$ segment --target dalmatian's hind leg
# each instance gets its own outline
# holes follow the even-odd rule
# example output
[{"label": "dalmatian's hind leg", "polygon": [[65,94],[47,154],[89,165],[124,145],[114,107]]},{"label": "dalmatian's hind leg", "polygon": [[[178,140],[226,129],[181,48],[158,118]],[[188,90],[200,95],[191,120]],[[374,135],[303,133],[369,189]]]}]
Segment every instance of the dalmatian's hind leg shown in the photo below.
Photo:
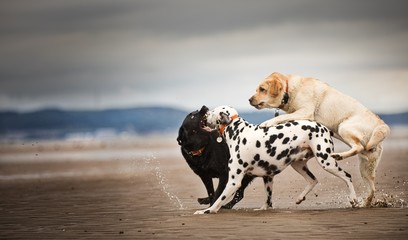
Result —
[{"label": "dalmatian's hind leg", "polygon": [[263,178],[266,195],[266,199],[265,203],[258,209],[255,209],[255,211],[263,210],[267,210],[268,208],[272,208],[272,199],[273,181],[273,176],[264,176]]},{"label": "dalmatian's hind leg", "polygon": [[306,200],[306,196],[315,186],[318,182],[316,178],[313,174],[308,168],[307,165],[307,161],[309,160],[302,160],[300,161],[291,162],[293,163],[291,165],[296,172],[303,176],[303,177],[308,183],[304,190],[298,197],[295,204],[299,204]]},{"label": "dalmatian's hind leg", "polygon": [[343,170],[342,169],[338,164],[334,158],[328,155],[317,154],[316,159],[323,169],[332,174],[340,178],[347,184],[349,191],[349,201],[353,208],[355,207],[359,207],[360,203],[358,202],[361,202],[357,199],[353,184],[352,183],[352,178],[350,174]]}]

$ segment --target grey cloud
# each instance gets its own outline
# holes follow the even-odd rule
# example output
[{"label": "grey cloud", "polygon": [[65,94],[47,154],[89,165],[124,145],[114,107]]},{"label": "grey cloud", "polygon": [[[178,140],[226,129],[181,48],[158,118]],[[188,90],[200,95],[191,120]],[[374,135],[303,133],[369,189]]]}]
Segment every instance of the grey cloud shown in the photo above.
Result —
[{"label": "grey cloud", "polygon": [[[407,1],[351,1],[302,0],[286,1],[250,1],[238,0],[204,1],[176,0],[110,1],[106,0],[74,1],[45,0],[27,1],[14,0],[0,2],[0,99],[7,99],[6,104],[0,102],[0,108],[11,106],[14,98],[43,99],[41,104],[55,96],[70,96],[77,99],[87,99],[87,95],[99,94],[111,97],[111,102],[119,102],[125,89],[130,100],[139,102],[148,98],[159,99],[158,92],[186,87],[195,88],[191,81],[221,84],[225,87],[235,78],[241,80],[256,72],[262,77],[275,70],[291,72],[296,71],[309,73],[320,69],[341,71],[369,69],[407,69],[408,41]],[[180,97],[185,90],[179,90],[177,102],[187,101]],[[139,93],[142,98],[132,97]],[[80,100],[72,104],[81,104]],[[244,86],[251,88],[252,84]]]}]

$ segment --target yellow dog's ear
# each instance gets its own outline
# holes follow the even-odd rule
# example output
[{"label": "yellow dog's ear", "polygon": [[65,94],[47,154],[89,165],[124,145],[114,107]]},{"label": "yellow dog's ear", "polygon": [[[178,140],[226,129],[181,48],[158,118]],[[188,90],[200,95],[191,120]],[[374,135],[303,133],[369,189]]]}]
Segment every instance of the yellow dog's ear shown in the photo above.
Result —
[{"label": "yellow dog's ear", "polygon": [[282,92],[283,88],[283,82],[286,81],[286,76],[283,75],[283,74],[276,72],[274,72],[267,78],[269,86],[269,93],[271,97],[278,97],[281,92]]}]

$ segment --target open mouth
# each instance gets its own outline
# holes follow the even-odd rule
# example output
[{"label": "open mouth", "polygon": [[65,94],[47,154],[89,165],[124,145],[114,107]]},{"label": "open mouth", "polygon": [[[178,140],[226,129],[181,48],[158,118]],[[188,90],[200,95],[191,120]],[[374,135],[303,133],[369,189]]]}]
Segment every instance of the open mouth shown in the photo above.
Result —
[{"label": "open mouth", "polygon": [[200,127],[205,131],[210,132],[214,130],[215,129],[210,128],[207,123],[207,114],[209,113],[205,114],[200,122]]},{"label": "open mouth", "polygon": [[257,109],[259,109],[263,108],[265,104],[263,103],[265,102],[262,102],[256,105],[251,105],[253,106]]},{"label": "open mouth", "polygon": [[257,109],[260,109],[264,107],[265,103],[264,101],[260,102],[257,104],[255,102],[251,97],[250,101],[250,105],[251,105]]}]

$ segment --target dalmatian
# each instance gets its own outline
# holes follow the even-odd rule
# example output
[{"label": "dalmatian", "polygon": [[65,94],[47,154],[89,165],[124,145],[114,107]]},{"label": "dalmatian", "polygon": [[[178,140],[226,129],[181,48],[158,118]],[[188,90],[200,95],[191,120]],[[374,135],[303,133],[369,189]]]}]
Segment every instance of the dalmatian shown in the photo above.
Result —
[{"label": "dalmatian", "polygon": [[352,182],[351,175],[342,169],[331,155],[334,150],[333,140],[332,139],[333,133],[326,127],[319,123],[308,120],[293,120],[270,127],[266,128],[262,128],[258,125],[251,124],[240,117],[235,109],[227,106],[220,106],[207,113],[207,129],[217,129],[225,140],[229,148],[230,154],[230,158],[228,164],[229,175],[227,184],[224,190],[211,207],[203,210],[196,211],[195,214],[200,214],[217,213],[220,208],[231,200],[238,189],[244,176],[249,175],[263,177],[266,196],[266,200],[262,206],[258,210],[265,210],[272,207],[272,199],[273,177],[283,171],[287,166],[291,165],[308,183],[304,190],[297,198],[296,203],[299,204],[306,199],[306,196],[318,182],[313,174],[307,167],[307,162],[310,158],[315,157],[319,165],[328,172],[342,179],[347,185],[349,192],[348,198],[353,208],[359,205]]}]

